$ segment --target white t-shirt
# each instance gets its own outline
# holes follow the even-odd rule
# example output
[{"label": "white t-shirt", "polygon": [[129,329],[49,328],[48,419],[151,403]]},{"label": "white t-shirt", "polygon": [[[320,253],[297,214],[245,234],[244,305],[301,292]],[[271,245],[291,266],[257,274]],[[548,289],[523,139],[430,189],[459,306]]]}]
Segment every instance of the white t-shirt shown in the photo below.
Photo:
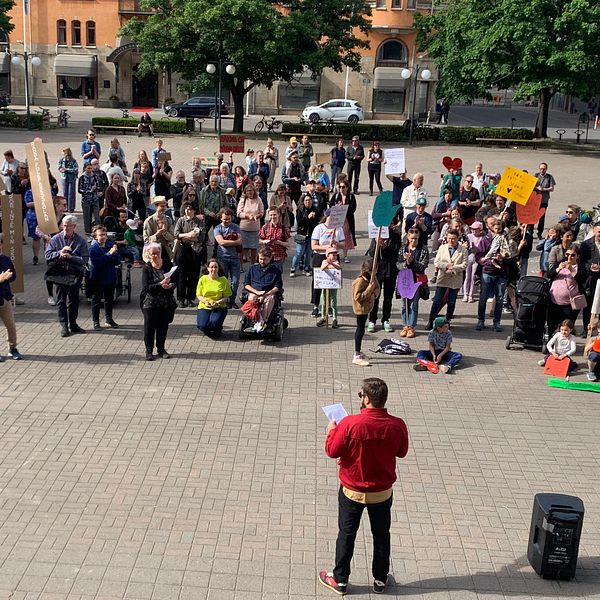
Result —
[{"label": "white t-shirt", "polygon": [[344,242],[345,238],[342,228],[334,229],[327,227],[323,222],[315,227],[311,236],[311,240],[316,240],[320,246],[329,246],[334,238],[334,230],[335,232],[335,241],[339,243]]}]

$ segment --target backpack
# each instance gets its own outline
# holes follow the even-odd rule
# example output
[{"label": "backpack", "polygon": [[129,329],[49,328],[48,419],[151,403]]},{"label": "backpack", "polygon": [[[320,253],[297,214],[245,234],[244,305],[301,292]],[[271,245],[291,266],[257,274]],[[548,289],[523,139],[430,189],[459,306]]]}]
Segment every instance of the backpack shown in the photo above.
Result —
[{"label": "backpack", "polygon": [[383,353],[389,355],[410,355],[412,352],[412,350],[407,342],[393,338],[388,339],[383,339],[374,350],[377,353]]}]

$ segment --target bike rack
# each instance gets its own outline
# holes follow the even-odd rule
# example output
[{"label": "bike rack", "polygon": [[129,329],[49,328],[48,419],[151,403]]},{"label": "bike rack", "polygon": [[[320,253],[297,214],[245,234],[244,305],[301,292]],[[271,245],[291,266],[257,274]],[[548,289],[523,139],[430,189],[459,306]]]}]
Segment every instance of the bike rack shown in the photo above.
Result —
[{"label": "bike rack", "polygon": [[576,143],[579,144],[580,144],[581,138],[581,136],[585,133],[584,130],[578,129],[573,132],[576,134]]},{"label": "bike rack", "polygon": [[556,132],[557,133],[559,137],[559,141],[562,141],[562,137],[566,132],[566,130],[564,129],[557,129]]}]

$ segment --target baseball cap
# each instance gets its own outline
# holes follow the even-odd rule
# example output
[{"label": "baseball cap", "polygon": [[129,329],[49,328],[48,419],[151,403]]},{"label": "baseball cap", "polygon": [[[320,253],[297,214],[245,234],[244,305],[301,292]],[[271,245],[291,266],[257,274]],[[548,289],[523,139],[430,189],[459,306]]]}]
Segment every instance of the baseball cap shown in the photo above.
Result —
[{"label": "baseball cap", "polygon": [[126,222],[126,224],[129,228],[133,230],[137,230],[138,224],[136,220],[132,219],[128,219]]},{"label": "baseball cap", "polygon": [[427,201],[426,197],[422,196],[419,196],[416,201],[416,204],[419,205],[427,205]]},{"label": "baseball cap", "polygon": [[472,229],[478,230],[483,229],[483,225],[481,222],[477,221],[475,221],[469,226],[471,230]]},{"label": "baseball cap", "polygon": [[434,319],[433,324],[434,328],[440,328],[449,323],[447,319],[444,317],[438,317]]}]

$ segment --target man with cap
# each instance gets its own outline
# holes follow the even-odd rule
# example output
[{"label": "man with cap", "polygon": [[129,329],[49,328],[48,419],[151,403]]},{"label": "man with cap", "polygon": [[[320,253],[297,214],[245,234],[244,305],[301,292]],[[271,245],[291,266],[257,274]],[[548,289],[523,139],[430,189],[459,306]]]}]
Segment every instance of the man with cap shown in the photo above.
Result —
[{"label": "man with cap", "polygon": [[338,532],[335,555],[335,565],[332,571],[322,570],[319,574],[319,582],[338,595],[346,595],[356,537],[363,512],[367,509],[373,541],[373,558],[372,562],[373,592],[380,594],[384,593],[388,578],[390,563],[390,543],[391,509],[393,499],[392,486],[396,479],[396,459],[407,456],[409,439],[407,426],[403,419],[390,415],[385,407],[388,397],[388,386],[382,379],[372,377],[363,380],[358,396],[361,402],[360,413],[347,416],[338,422],[330,421],[327,427],[325,450],[328,457],[336,459],[339,466],[338,511]]},{"label": "man with cap", "polygon": [[361,168],[361,164],[365,157],[364,147],[359,142],[359,137],[355,135],[352,138],[351,144],[346,151],[348,185],[349,189],[352,189],[354,194],[358,194],[359,183]]},{"label": "man with cap", "polygon": [[419,196],[416,201],[416,205],[415,210],[407,215],[404,222],[405,224],[404,228],[407,233],[412,227],[420,229],[420,240],[427,240],[432,235],[433,229],[433,220],[432,215],[425,211],[427,204],[427,198],[423,196]]},{"label": "man with cap", "polygon": [[[450,329],[450,325],[447,319],[443,317],[437,317],[434,321],[431,330],[428,335],[429,350],[419,350],[416,356],[417,361],[422,360],[430,361],[439,365],[439,369],[442,373],[446,374],[456,367],[462,358],[462,354],[451,350],[453,338]],[[412,367],[417,371],[425,371],[428,367],[418,362]]]},{"label": "man with cap", "polygon": [[143,232],[144,244],[157,243],[161,245],[163,259],[168,258],[171,262],[173,258],[173,246],[175,238],[173,221],[166,215],[167,203],[165,196],[155,196],[152,200],[152,204],[156,207],[156,211],[144,221]]}]

